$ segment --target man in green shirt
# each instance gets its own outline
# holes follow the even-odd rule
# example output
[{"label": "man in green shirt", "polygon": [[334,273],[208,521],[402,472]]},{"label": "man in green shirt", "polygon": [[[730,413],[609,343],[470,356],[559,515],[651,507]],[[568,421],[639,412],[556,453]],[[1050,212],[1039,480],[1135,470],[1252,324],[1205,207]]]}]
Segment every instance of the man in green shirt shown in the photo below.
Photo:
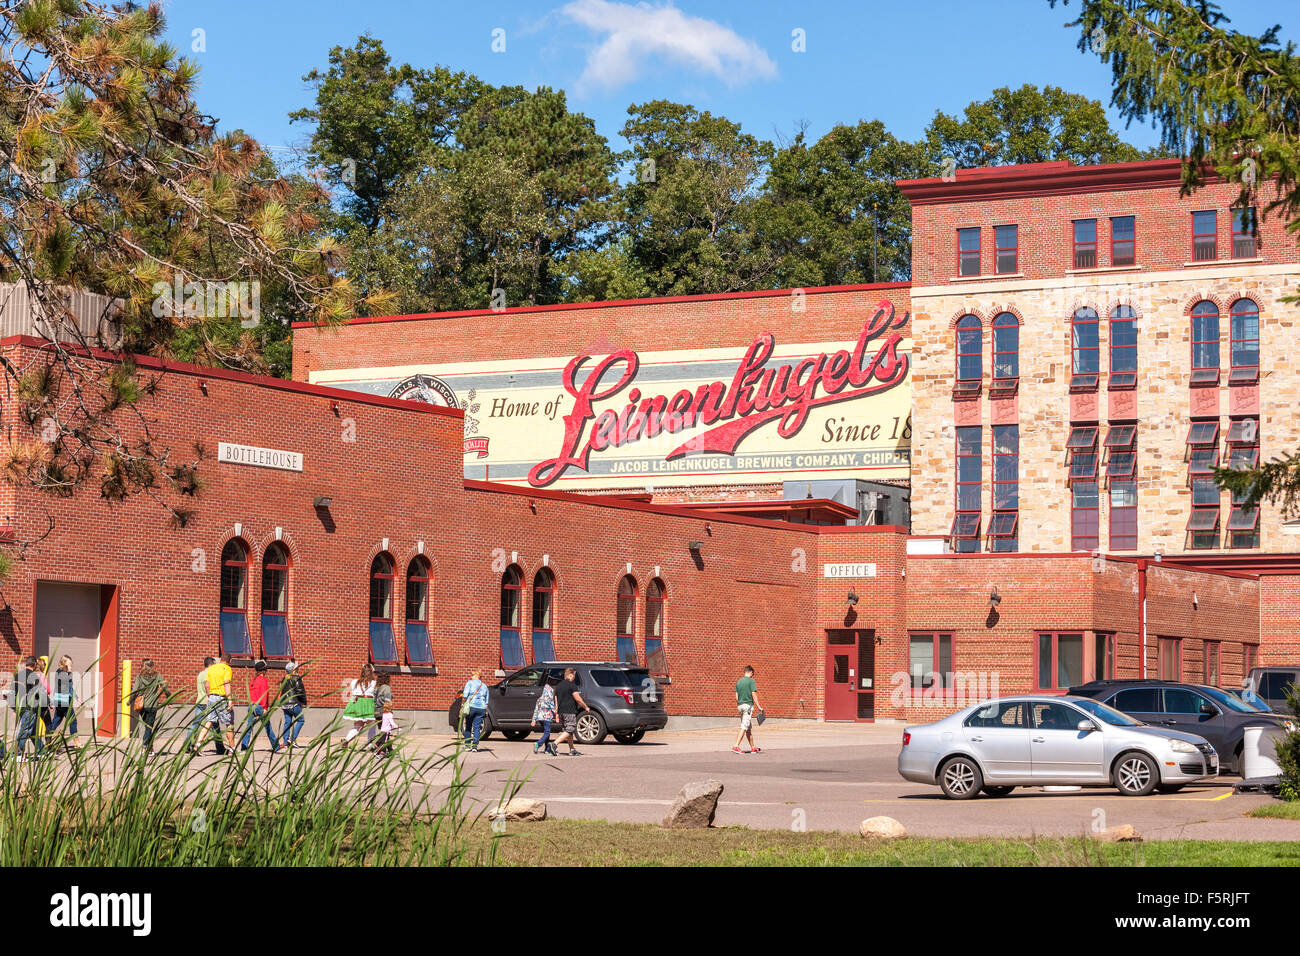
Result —
[{"label": "man in green shirt", "polygon": [[[749,752],[760,754],[761,750],[754,743],[752,728],[753,716],[755,712],[763,712],[758,699],[754,677],[754,670],[752,666],[745,666],[742,678],[737,681],[735,689],[738,710],[741,718],[740,729],[736,742],[732,749],[734,753],[741,754]],[[741,742],[747,737],[751,751],[741,750]]]}]

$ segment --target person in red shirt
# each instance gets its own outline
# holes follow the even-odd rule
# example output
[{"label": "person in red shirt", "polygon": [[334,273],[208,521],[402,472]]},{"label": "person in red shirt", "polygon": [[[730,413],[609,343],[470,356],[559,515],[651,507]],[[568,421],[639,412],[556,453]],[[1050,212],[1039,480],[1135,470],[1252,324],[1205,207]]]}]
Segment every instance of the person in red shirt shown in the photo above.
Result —
[{"label": "person in red shirt", "polygon": [[269,682],[267,676],[267,663],[259,659],[255,665],[255,675],[250,687],[250,703],[245,733],[242,740],[241,749],[246,750],[250,749],[258,719],[261,721],[271,745],[273,754],[279,751],[279,743],[271,727],[271,722],[267,714],[270,706],[269,695]]}]

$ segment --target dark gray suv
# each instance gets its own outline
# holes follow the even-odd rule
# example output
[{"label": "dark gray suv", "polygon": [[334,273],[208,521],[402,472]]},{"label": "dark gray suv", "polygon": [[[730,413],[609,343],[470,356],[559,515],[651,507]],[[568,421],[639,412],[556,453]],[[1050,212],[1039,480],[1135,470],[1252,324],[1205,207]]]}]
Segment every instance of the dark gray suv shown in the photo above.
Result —
[{"label": "dark gray suv", "polygon": [[[664,685],[654,679],[646,668],[624,663],[602,662],[543,662],[513,672],[490,688],[488,710],[482,725],[481,740],[497,729],[509,740],[523,740],[536,731],[530,726],[534,708],[544,679],[557,686],[563,679],[565,669],[571,667],[577,671],[576,682],[583,699],[591,709],[590,713],[578,711],[577,736],[582,745],[600,744],[609,734],[621,743],[632,744],[639,742],[647,731],[663,729],[669,720],[664,702]],[[450,727],[456,730],[463,701],[459,694],[448,709]],[[553,736],[559,732],[558,724],[551,729]]]},{"label": "dark gray suv", "polygon": [[1244,733],[1247,728],[1257,726],[1291,728],[1292,724],[1280,715],[1261,712],[1225,691],[1208,686],[1148,679],[1144,680],[1101,680],[1070,688],[1068,694],[1096,699],[1148,725],[1169,727],[1204,737],[1220,755],[1222,772],[1240,773]]}]

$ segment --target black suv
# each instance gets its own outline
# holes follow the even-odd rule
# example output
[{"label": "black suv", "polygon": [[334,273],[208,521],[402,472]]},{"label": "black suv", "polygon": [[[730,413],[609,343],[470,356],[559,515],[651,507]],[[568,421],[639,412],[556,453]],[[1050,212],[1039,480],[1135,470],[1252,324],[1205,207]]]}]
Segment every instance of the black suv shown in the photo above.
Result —
[{"label": "black suv", "polygon": [[[543,678],[558,686],[567,667],[577,671],[575,681],[584,700],[591,709],[590,713],[578,710],[577,739],[585,745],[600,744],[609,733],[622,744],[639,743],[647,730],[662,730],[669,720],[664,703],[664,686],[653,679],[646,668],[624,663],[600,662],[543,662],[513,672],[490,688],[488,709],[483,721],[481,739],[499,729],[508,740],[523,740],[536,731],[530,726]],[[459,694],[449,707],[448,718],[453,731],[457,728],[463,700]],[[552,729],[553,738],[561,730],[558,720]]]},{"label": "black suv", "polygon": [[1278,715],[1261,712],[1225,691],[1204,685],[1147,679],[1143,680],[1100,680],[1070,688],[1068,693],[1096,699],[1151,726],[1166,726],[1198,735],[1206,739],[1221,756],[1223,771],[1240,774],[1244,732],[1249,727],[1281,727],[1288,730],[1290,722]]}]

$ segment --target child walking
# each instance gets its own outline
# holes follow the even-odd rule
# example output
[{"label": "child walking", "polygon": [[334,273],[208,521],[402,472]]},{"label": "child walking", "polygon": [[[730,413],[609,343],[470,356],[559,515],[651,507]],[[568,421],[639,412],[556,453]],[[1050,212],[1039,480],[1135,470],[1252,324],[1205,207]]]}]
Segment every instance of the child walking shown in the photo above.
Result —
[{"label": "child walking", "polygon": [[555,691],[549,680],[544,678],[542,690],[532,716],[532,722],[531,726],[535,728],[540,721],[543,729],[542,738],[534,745],[534,754],[544,749],[547,754],[553,756],[557,755],[557,750],[554,744],[550,742],[550,737],[552,724],[556,718],[557,712]]}]

